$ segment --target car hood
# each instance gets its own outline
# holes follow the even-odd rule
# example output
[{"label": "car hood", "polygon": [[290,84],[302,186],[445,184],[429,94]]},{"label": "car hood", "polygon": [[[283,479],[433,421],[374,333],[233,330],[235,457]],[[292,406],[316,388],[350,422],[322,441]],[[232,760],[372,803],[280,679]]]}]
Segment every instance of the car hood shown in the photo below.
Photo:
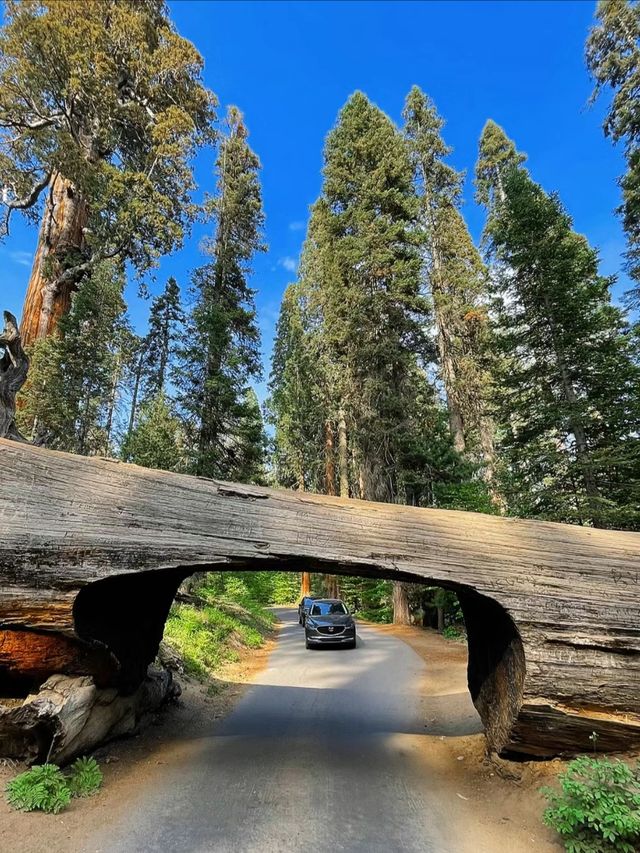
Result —
[{"label": "car hood", "polygon": [[349,614],[330,614],[332,615],[320,616],[315,616],[309,615],[309,617],[317,626],[346,625],[351,625],[353,622],[353,617]]}]

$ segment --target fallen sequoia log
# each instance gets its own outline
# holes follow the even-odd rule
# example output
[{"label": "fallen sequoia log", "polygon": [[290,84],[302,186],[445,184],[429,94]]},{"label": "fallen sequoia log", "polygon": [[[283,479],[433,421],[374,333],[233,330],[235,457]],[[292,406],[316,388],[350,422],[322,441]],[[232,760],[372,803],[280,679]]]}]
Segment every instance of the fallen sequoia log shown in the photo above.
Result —
[{"label": "fallen sequoia log", "polygon": [[[599,751],[617,751],[640,747],[640,534],[601,530],[452,511],[423,509],[229,484],[135,467],[103,459],[78,457],[0,439],[0,696],[24,696],[54,674],[91,677],[100,690],[116,689],[119,696],[133,695],[144,681],[149,663],[155,658],[170,604],[182,580],[203,569],[288,569],[437,583],[458,592],[463,610],[469,639],[469,687],[492,750],[536,756],[589,751],[594,730]],[[0,720],[0,754],[5,740]]]}]

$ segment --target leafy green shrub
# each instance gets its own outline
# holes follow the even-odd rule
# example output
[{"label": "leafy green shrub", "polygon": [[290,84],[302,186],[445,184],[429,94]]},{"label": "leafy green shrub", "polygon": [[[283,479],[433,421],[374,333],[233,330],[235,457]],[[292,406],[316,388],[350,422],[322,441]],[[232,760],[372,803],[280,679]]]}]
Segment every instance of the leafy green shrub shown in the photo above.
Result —
[{"label": "leafy green shrub", "polygon": [[13,808],[23,811],[32,811],[39,810],[49,813],[57,814],[69,804],[72,794],[65,777],[58,766],[52,764],[34,765],[30,770],[20,774],[6,785],[6,797],[8,802]]},{"label": "leafy green shrub", "polygon": [[454,640],[463,640],[465,636],[462,630],[458,626],[450,625],[445,627],[442,631],[442,636],[447,639]]},{"label": "leafy green shrub", "polygon": [[94,758],[84,757],[77,759],[71,766],[67,776],[55,764],[34,765],[31,769],[20,774],[6,785],[6,800],[13,808],[24,811],[33,811],[38,810],[55,814],[67,807],[72,797],[86,797],[95,793],[101,785],[103,777],[98,764]]},{"label": "leafy green shrub", "polygon": [[541,790],[550,804],[545,811],[543,821],[561,834],[567,853],[636,853],[640,848],[640,764],[634,770],[622,761],[581,757],[571,762],[565,773],[559,776],[561,791],[546,787]]},{"label": "leafy green shrub", "polygon": [[76,759],[71,766],[68,779],[68,784],[73,797],[87,797],[93,795],[100,787],[103,780],[103,776],[98,764],[94,758],[85,756]]}]

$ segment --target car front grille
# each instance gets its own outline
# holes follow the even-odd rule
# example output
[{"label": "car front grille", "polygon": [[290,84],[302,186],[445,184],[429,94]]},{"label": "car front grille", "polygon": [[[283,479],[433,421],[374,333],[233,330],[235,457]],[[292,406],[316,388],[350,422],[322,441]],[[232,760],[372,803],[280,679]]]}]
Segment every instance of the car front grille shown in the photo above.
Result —
[{"label": "car front grille", "polygon": [[317,628],[318,633],[334,636],[342,634],[345,630],[345,626],[321,626]]}]

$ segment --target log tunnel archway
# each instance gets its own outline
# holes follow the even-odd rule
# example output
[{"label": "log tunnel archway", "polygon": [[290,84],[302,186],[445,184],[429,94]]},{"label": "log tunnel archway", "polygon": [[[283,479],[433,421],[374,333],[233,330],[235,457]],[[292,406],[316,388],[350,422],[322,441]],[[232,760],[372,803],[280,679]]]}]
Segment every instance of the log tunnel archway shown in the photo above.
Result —
[{"label": "log tunnel archway", "polygon": [[[80,639],[91,646],[97,660],[105,660],[97,676],[103,686],[115,686],[125,694],[134,692],[143,679],[148,667],[156,656],[169,610],[179,586],[192,571],[181,567],[151,573],[147,572],[118,575],[91,583],[81,589],[74,603],[73,614],[76,633]],[[517,628],[508,613],[495,601],[457,584],[448,587],[457,593],[463,612],[467,632],[468,654],[468,685],[472,700],[483,723],[489,744],[498,750],[506,742],[521,705],[526,669],[524,650]],[[415,576],[403,576],[404,581],[430,583],[428,579]],[[393,579],[387,571],[368,575],[384,579]],[[340,574],[352,573],[348,567],[342,567]],[[295,571],[290,565],[285,564],[281,569]],[[306,569],[312,571],[313,567],[307,564]]]},{"label": "log tunnel archway", "polygon": [[[539,756],[589,751],[589,735],[596,730],[600,750],[612,752],[640,747],[640,535],[452,511],[423,509],[245,486],[145,469],[104,459],[78,457],[0,439],[0,685],[40,682],[48,675],[66,670],[125,695],[135,687],[144,667],[121,663],[136,637],[124,627],[127,595],[119,597],[119,611],[108,612],[104,584],[119,576],[157,600],[157,613],[165,615],[181,577],[205,568],[290,569],[429,582],[461,591],[472,656],[469,684],[494,749]],[[165,616],[145,628],[149,655]],[[82,637],[101,634],[107,643],[89,643]]]}]

